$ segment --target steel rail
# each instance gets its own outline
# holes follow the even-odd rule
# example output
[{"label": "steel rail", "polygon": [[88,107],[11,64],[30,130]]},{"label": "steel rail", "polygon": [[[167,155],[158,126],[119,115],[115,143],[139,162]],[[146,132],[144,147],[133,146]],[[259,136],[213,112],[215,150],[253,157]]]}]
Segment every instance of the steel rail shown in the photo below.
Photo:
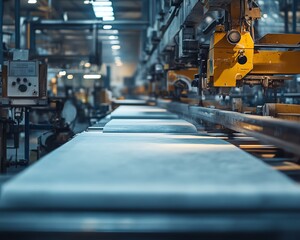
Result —
[{"label": "steel rail", "polygon": [[184,116],[186,119],[199,122],[199,120],[221,125],[232,130],[243,133],[256,138],[262,142],[268,144],[272,144],[282,149],[300,156],[300,123],[292,121],[287,121],[266,116],[261,116],[251,115],[235,112],[196,106],[190,106],[187,104],[170,102],[158,101],[158,105],[166,108],[170,111]]}]

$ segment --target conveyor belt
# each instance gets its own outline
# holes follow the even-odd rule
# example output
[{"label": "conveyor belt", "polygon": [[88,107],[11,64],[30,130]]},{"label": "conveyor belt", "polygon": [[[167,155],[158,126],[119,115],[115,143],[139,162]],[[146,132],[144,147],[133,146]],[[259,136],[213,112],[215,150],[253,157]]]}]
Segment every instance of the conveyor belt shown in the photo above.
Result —
[{"label": "conveyor belt", "polygon": [[134,99],[136,100],[130,99],[126,99],[122,100],[115,100],[114,99],[113,104],[120,105],[121,105],[125,106],[123,105],[134,106],[139,105],[143,106],[147,104],[147,101],[145,100],[140,100]]},{"label": "conveyor belt", "polygon": [[[260,233],[279,233],[285,236],[300,236],[300,187],[280,173],[272,169],[262,162],[234,146],[222,140],[200,134],[140,133],[122,133],[124,132],[104,133],[90,131],[79,135],[3,185],[1,192],[0,237],[2,230],[6,233],[11,231],[30,232],[95,232],[105,237],[121,232],[132,233],[154,233],[185,233],[182,239],[189,233],[217,233],[224,234],[241,232]],[[141,239],[142,235],[136,238]],[[134,129],[135,125],[130,126]]]},{"label": "conveyor belt", "polygon": [[127,133],[197,133],[196,127],[190,123],[184,120],[178,119],[137,119],[139,120],[133,119],[113,119],[106,124],[103,130],[104,133],[122,132]]},{"label": "conveyor belt", "polygon": [[276,208],[291,209],[299,207],[300,197],[300,188],[284,176],[268,167],[263,163],[232,145],[212,137],[191,135],[149,134],[129,134],[109,133],[105,134],[91,132],[80,135],[62,147],[47,156],[12,180],[3,185],[1,197],[1,206],[19,209],[53,208],[58,209],[150,209],[215,209],[271,209]]},{"label": "conveyor belt", "polygon": [[178,115],[171,113],[166,110],[162,108],[146,106],[120,106],[111,114],[111,118],[114,119],[178,119]]}]

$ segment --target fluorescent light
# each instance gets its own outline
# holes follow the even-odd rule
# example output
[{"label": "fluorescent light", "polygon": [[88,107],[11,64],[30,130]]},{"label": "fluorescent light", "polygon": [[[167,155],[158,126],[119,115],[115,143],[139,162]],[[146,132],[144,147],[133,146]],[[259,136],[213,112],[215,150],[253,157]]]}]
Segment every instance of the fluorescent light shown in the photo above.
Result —
[{"label": "fluorescent light", "polygon": [[90,4],[90,1],[89,0],[85,0],[84,3],[85,4]]},{"label": "fluorescent light", "polygon": [[37,2],[37,0],[28,0],[28,4],[36,4]]},{"label": "fluorescent light", "polygon": [[86,79],[100,79],[101,77],[101,75],[99,74],[87,74],[89,75],[84,75],[83,78]]},{"label": "fluorescent light", "polygon": [[73,79],[73,75],[71,74],[67,76],[67,79],[72,80]]},{"label": "fluorescent light", "polygon": [[64,76],[66,75],[66,71],[61,71],[57,74],[61,77],[62,76]]},{"label": "fluorescent light", "polygon": [[91,63],[87,62],[84,64],[84,67],[88,68],[91,67]]},{"label": "fluorescent light", "polygon": [[103,29],[108,30],[112,29],[112,25],[105,25],[104,24]]},{"label": "fluorescent light", "polygon": [[94,7],[95,6],[112,6],[112,2],[108,1],[104,1],[106,2],[94,2],[92,3]]},{"label": "fluorescent light", "polygon": [[114,21],[115,19],[115,17],[111,16],[112,17],[105,16],[105,18],[104,16],[102,20],[105,21]]},{"label": "fluorescent light", "polygon": [[110,6],[93,6],[93,10],[96,12],[113,12],[113,8]]},{"label": "fluorescent light", "polygon": [[109,1],[95,1],[97,2],[93,2],[93,9],[96,17],[99,18],[104,18],[109,17],[110,19],[114,18],[114,13],[112,5],[113,4]]},{"label": "fluorescent light", "polygon": [[96,11],[94,12],[97,18],[104,17],[111,17],[115,14],[112,12],[98,12]]},{"label": "fluorescent light", "polygon": [[115,36],[111,35],[110,37],[109,35],[109,40],[117,40],[118,38],[118,36]]},{"label": "fluorescent light", "polygon": [[121,48],[120,45],[113,45],[110,47],[114,50],[119,50]]}]

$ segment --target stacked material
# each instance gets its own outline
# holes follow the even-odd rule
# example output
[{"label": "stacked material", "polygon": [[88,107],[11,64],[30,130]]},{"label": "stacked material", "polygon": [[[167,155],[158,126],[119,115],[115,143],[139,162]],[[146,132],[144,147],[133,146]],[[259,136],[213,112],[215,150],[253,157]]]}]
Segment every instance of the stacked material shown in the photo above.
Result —
[{"label": "stacked material", "polygon": [[[163,109],[151,107],[126,107],[118,108],[112,115],[112,121],[106,124],[103,132],[86,132],[79,135],[3,185],[1,192],[0,204],[5,213],[0,219],[0,230],[15,229],[37,232],[44,232],[50,228],[56,233],[65,231],[80,232],[88,231],[83,226],[91,222],[87,229],[98,234],[110,232],[172,232],[217,232],[221,233],[242,232],[264,232],[281,231],[286,233],[292,229],[294,235],[300,224],[300,189],[297,185],[280,173],[272,169],[257,159],[228,143],[216,138],[198,134],[193,126]],[[20,214],[25,211],[32,213],[30,220],[23,216],[20,221]],[[138,119],[146,112],[149,119]],[[68,217],[70,213],[76,213],[72,219]],[[62,229],[61,224],[65,224],[69,229]],[[163,119],[156,119],[160,113]],[[166,116],[173,117],[166,121]],[[293,221],[289,221],[290,216]]]},{"label": "stacked material", "polygon": [[173,114],[164,109],[156,107],[148,106],[122,106],[118,108],[111,114],[111,119],[178,119],[178,116],[175,114]]}]

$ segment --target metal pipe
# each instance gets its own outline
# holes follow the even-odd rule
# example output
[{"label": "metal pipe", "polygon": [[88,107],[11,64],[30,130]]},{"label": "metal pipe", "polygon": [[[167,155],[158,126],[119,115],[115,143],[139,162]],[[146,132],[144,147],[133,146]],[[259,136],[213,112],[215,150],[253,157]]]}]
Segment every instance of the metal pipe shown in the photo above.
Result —
[{"label": "metal pipe", "polygon": [[170,111],[185,117],[188,120],[192,120],[198,122],[202,120],[222,125],[229,129],[249,135],[258,139],[267,144],[272,144],[287,151],[300,156],[299,145],[300,147],[300,126],[297,122],[287,121],[265,117],[245,114],[234,112],[208,108],[192,106],[186,104],[170,102],[158,101],[158,106],[166,108]]},{"label": "metal pipe", "polygon": [[289,13],[288,8],[288,0],[285,0],[284,5],[284,19],[285,33],[289,33],[289,24],[288,11]]},{"label": "metal pipe", "polygon": [[292,27],[293,33],[297,33],[297,10],[298,0],[293,0],[292,7]]},{"label": "metal pipe", "polygon": [[0,114],[1,114],[0,131],[1,136],[0,137],[0,173],[6,173],[6,167],[7,151],[6,153],[7,137],[5,123],[6,114],[4,109],[1,109]]},{"label": "metal pipe", "polygon": [[106,75],[107,75],[105,79],[104,86],[106,89],[110,89],[111,74],[111,66],[107,65],[106,72],[107,72]]},{"label": "metal pipe", "polygon": [[3,45],[2,47],[3,43],[3,1],[0,1],[0,30],[1,28],[0,33],[0,45],[1,43],[0,50],[0,60],[1,70],[2,72],[3,56]]},{"label": "metal pipe", "polygon": [[[3,120],[0,123],[0,173],[5,173],[6,171],[6,131]],[[0,1],[0,46],[0,58],[1,71],[2,73],[3,60],[4,62],[3,53],[3,29],[3,1]],[[2,119],[4,115],[5,117],[5,113],[4,109],[0,108],[0,118]],[[1,87],[1,96],[2,94],[2,85]]]},{"label": "metal pipe", "polygon": [[149,8],[149,4],[148,2],[150,1],[144,0],[142,2],[142,20],[149,22],[149,17],[150,13]]},{"label": "metal pipe", "polygon": [[149,23],[151,27],[153,24],[153,18],[154,20],[153,11],[153,1],[148,1],[149,11]]},{"label": "metal pipe", "polygon": [[271,49],[278,48],[294,49],[296,49],[300,48],[300,45],[292,44],[255,44],[254,47],[255,49],[264,48],[273,48]]},{"label": "metal pipe", "polygon": [[93,39],[92,51],[91,55],[95,57],[94,58],[92,61],[93,63],[97,62],[96,58],[97,58],[98,38],[98,29],[96,24],[94,24],[92,29]]},{"label": "metal pipe", "polygon": [[28,24],[30,25],[30,27],[29,31],[30,29],[29,35],[30,33],[29,40],[30,48],[29,48],[31,52],[31,54],[35,54],[36,52],[36,35],[35,30],[31,25],[32,24]]},{"label": "metal pipe", "polygon": [[105,24],[106,25],[111,25],[116,29],[125,29],[129,30],[131,29],[138,30],[142,30],[147,28],[149,24],[149,22],[148,21],[138,20],[123,20],[109,21],[105,22],[98,20],[70,20],[66,21],[60,20],[42,20],[40,21],[27,21],[32,24],[31,25],[34,30],[39,29],[56,29],[54,30],[61,29],[83,29],[92,28],[94,24],[98,25],[98,27],[100,27]]},{"label": "metal pipe", "polygon": [[15,0],[15,47],[16,49],[20,49],[20,0]]},{"label": "metal pipe", "polygon": [[29,117],[30,109],[26,107],[25,110],[25,119],[24,117],[25,125],[25,144],[24,153],[26,154],[24,154],[26,162],[27,161],[29,161],[30,151],[30,124]]},{"label": "metal pipe", "polygon": [[[140,58],[141,60],[143,55],[143,51],[146,47],[147,43],[147,29],[145,29],[140,32]],[[150,16],[149,6],[149,1],[143,0],[142,3],[142,20],[147,21],[149,24]]]}]

